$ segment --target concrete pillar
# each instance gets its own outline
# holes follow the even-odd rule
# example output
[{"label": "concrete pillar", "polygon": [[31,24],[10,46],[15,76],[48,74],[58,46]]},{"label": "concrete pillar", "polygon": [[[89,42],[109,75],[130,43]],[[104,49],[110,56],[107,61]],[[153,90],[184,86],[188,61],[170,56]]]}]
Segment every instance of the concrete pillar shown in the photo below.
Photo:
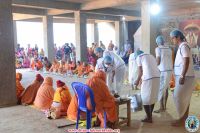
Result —
[{"label": "concrete pillar", "polygon": [[98,23],[94,23],[94,42],[99,43],[99,36]]},{"label": "concrete pillar", "polygon": [[123,38],[122,36],[123,40],[122,38],[122,44],[125,44],[127,42],[128,38],[128,22],[126,21],[122,21],[122,30]]},{"label": "concrete pillar", "polygon": [[124,21],[115,21],[115,43],[117,47],[121,49],[128,38],[128,36],[127,23]]},{"label": "concrete pillar", "polygon": [[43,24],[44,40],[44,48],[45,56],[48,57],[49,60],[52,61],[53,61],[55,55],[54,50],[54,42],[53,27],[53,16],[44,16],[43,19]]},{"label": "concrete pillar", "polygon": [[12,0],[1,0],[0,5],[0,63],[0,78],[1,76],[0,85],[0,107],[14,105],[17,103],[16,94],[16,82],[15,73],[16,75],[15,66],[15,53],[14,46],[13,27],[12,4]]},{"label": "concrete pillar", "polygon": [[115,21],[115,45],[119,48],[120,48],[122,44],[121,43],[122,38],[121,37],[121,33],[122,35],[120,28],[121,30],[121,22],[119,21]]},{"label": "concrete pillar", "polygon": [[141,3],[142,21],[141,20],[142,24],[141,23],[142,31],[142,43],[140,49],[144,51],[146,53],[150,53],[154,55],[155,55],[156,42],[155,41],[157,34],[158,36],[159,30],[159,16],[152,16],[150,13],[150,7],[151,1],[147,0],[143,0]]},{"label": "concrete pillar", "polygon": [[97,23],[92,23],[91,26],[91,30],[92,38],[93,42],[99,43],[99,38],[98,25]]},{"label": "concrete pillar", "polygon": [[74,12],[75,16],[75,30],[76,46],[76,60],[79,61],[87,61],[87,32],[86,27],[87,29],[86,25],[87,21],[86,20],[86,16],[82,13],[80,11],[76,11]]},{"label": "concrete pillar", "polygon": [[17,45],[17,28],[16,21],[13,21],[13,27],[14,41],[14,45],[16,51]]}]

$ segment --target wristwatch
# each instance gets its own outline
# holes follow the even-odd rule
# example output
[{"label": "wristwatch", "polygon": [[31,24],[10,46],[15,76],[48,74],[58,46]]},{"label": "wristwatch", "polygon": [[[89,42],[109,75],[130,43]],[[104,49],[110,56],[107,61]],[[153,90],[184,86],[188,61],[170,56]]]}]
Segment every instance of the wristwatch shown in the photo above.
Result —
[{"label": "wristwatch", "polygon": [[180,75],[180,78],[184,78],[186,76]]}]

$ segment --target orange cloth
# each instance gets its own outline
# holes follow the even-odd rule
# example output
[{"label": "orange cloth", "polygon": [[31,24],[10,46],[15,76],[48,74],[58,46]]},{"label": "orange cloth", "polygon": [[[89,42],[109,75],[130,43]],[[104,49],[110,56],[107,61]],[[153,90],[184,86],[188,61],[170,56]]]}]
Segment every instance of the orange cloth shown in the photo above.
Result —
[{"label": "orange cloth", "polygon": [[43,68],[43,65],[41,61],[37,61],[35,65],[36,65],[37,70],[39,70]]},{"label": "orange cloth", "polygon": [[[174,90],[175,86],[175,78],[174,74],[172,74],[170,80],[169,85],[171,90]],[[172,48],[172,61],[174,67],[175,57],[174,48],[173,50]]]},{"label": "orange cloth", "polygon": [[34,80],[32,84],[29,85],[23,93],[21,97],[21,104],[29,104],[27,105],[33,104],[34,101],[38,90],[41,85],[43,81],[40,82],[36,80]]},{"label": "orange cloth", "polygon": [[31,69],[34,70],[35,66],[35,62],[33,61],[31,61]]},{"label": "orange cloth", "polygon": [[21,84],[20,82],[22,78],[22,74],[20,73],[16,73],[16,95],[18,100],[19,100],[21,95],[24,90],[24,88]]},{"label": "orange cloth", "polygon": [[43,65],[41,61],[36,61],[38,62],[33,61],[32,60],[31,65],[32,70],[37,69],[35,70],[39,70],[43,68]]},{"label": "orange cloth", "polygon": [[77,67],[74,71],[74,73],[77,73],[79,77],[80,76],[83,74],[82,69],[83,66],[81,65],[77,65]]},{"label": "orange cloth", "polygon": [[96,105],[95,110],[98,117],[101,122],[101,127],[103,127],[104,122],[104,118],[103,116],[105,110],[107,117],[107,119],[108,121],[113,122],[117,121],[117,112],[116,108],[115,101],[114,97],[110,94],[109,90],[106,84],[106,74],[102,71],[97,71],[92,78],[91,78],[85,83],[93,90],[95,103]]},{"label": "orange cloth", "polygon": [[72,98],[67,111],[67,117],[72,120],[76,120],[77,118],[77,112],[78,106],[77,97],[74,95]]},{"label": "orange cloth", "polygon": [[170,85],[170,89],[173,90],[174,90],[175,84],[175,77],[173,73],[171,76],[171,77],[169,85]]},{"label": "orange cloth", "polygon": [[174,67],[175,57],[174,49],[170,49],[172,50],[172,61]]},{"label": "orange cloth", "polygon": [[85,66],[82,65],[78,65],[75,71],[73,71],[78,73],[78,77],[79,76],[87,75],[88,76],[91,71],[92,73],[92,70],[90,66],[89,65]]},{"label": "orange cloth", "polygon": [[60,63],[54,60],[52,65],[50,69],[48,70],[51,72],[58,72],[59,66],[60,68]]},{"label": "orange cloth", "polygon": [[52,88],[53,84],[53,79],[50,77],[46,77],[44,80],[43,84],[42,84],[38,90],[34,103],[34,105],[40,109],[45,110],[50,108],[53,101],[54,91],[53,86]]},{"label": "orange cloth", "polygon": [[[68,107],[67,113],[67,117],[72,120],[76,120],[77,119],[77,115],[78,103],[77,97],[75,94],[72,98],[70,103]],[[86,119],[86,113],[81,111],[80,116],[81,119]],[[92,108],[91,107],[90,100],[88,97],[86,103],[88,109]],[[91,115],[94,116],[95,116],[95,114]]]},{"label": "orange cloth", "polygon": [[90,65],[86,65],[88,66],[83,66],[82,69],[83,75],[87,75],[88,76],[90,72],[92,72],[93,71]]}]

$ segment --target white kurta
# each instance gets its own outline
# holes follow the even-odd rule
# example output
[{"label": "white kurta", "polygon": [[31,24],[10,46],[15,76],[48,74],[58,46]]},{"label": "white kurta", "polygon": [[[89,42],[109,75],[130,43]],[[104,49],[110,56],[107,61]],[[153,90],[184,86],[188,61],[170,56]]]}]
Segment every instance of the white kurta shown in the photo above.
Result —
[{"label": "white kurta", "polygon": [[130,53],[129,61],[128,65],[129,63],[129,76],[128,74],[129,78],[128,79],[130,84],[133,85],[137,78],[138,74],[138,69],[135,57],[134,58],[134,53],[132,53],[131,55]]},{"label": "white kurta", "polygon": [[165,93],[166,93],[166,91],[169,86],[170,79],[171,77],[173,64],[172,63],[172,51],[169,47],[163,46],[158,46],[155,50],[156,55],[157,59],[159,57],[160,59],[160,63],[158,67],[161,73],[160,76],[160,85],[158,97],[158,101],[160,101]]},{"label": "white kurta", "polygon": [[120,56],[119,56],[113,52],[111,51],[104,51],[103,56],[105,57],[107,55],[111,56],[111,57],[114,61],[115,69],[114,67],[115,73],[113,85],[115,92],[119,94],[121,93],[121,90],[123,86],[124,77],[125,73],[125,67],[126,69],[125,64],[125,63]]},{"label": "white kurta", "polygon": [[141,92],[141,96],[143,104],[144,105],[151,105],[156,103],[158,99],[159,84],[160,80],[160,73],[158,68],[157,67],[156,59],[151,55],[149,54],[141,54],[141,55],[137,57],[136,61],[138,66],[142,66],[143,72],[142,79]]},{"label": "white kurta", "polygon": [[115,65],[114,63],[111,68],[110,66],[107,70],[103,63],[103,56],[101,59],[100,57],[97,61],[96,67],[95,68],[95,72],[99,70],[101,70],[105,72],[106,74],[106,83],[108,87],[110,92],[116,91],[114,89],[114,82],[112,82],[112,75],[114,74],[111,72],[115,70]]},{"label": "white kurta", "polygon": [[172,50],[168,47],[164,46],[160,46],[155,49],[156,57],[160,57],[160,63],[158,67],[160,71],[172,71],[173,64],[172,63]]},{"label": "white kurta", "polygon": [[[174,72],[176,77],[175,84],[174,96],[173,97],[176,108],[179,118],[183,117],[190,103],[192,92],[194,88],[194,75],[193,64],[192,55],[189,47],[186,42],[182,42],[184,43],[180,44],[176,55],[175,64],[174,68],[175,66]],[[184,84],[182,85],[179,84],[179,81],[182,70],[183,69],[184,61],[183,62],[184,57],[189,57],[190,59],[189,66],[185,76],[186,76],[185,79]]]}]

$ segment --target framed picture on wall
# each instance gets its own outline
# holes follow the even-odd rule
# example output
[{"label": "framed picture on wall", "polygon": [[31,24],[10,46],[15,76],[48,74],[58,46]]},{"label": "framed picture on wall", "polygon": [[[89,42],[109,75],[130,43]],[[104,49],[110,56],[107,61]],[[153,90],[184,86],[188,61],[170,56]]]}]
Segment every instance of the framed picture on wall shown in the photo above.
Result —
[{"label": "framed picture on wall", "polygon": [[[182,32],[183,30],[183,32],[190,47],[191,47],[193,60],[194,68],[196,71],[200,71],[200,50],[199,52],[200,48],[200,20],[186,20],[181,22],[180,21],[179,28]],[[200,75],[199,76],[200,78]]]},{"label": "framed picture on wall", "polygon": [[193,62],[195,73],[195,78],[196,76],[195,83],[195,90],[200,90],[200,20],[186,20],[179,23],[179,28],[184,34],[188,43],[191,48],[192,54]]}]

